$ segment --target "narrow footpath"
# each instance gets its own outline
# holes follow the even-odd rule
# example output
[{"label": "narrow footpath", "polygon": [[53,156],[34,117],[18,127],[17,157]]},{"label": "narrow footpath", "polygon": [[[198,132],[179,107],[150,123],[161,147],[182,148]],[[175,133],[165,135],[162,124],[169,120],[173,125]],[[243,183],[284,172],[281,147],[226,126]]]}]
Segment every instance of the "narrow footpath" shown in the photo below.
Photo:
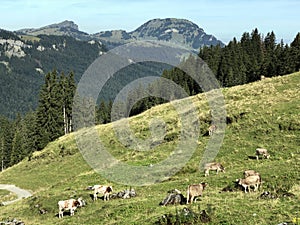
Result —
[{"label": "narrow footpath", "polygon": [[19,188],[14,185],[4,184],[0,184],[0,189],[5,189],[18,195],[17,199],[12,200],[10,201],[2,202],[2,205],[7,205],[15,202],[24,198],[26,198],[32,196],[32,195],[29,191]]}]

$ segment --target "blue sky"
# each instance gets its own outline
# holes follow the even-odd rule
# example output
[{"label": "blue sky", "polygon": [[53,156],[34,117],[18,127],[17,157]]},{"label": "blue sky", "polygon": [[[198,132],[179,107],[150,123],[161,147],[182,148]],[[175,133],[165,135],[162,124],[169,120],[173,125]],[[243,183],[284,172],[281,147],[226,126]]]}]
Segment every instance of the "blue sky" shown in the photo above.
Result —
[{"label": "blue sky", "polygon": [[23,28],[36,28],[65,20],[71,20],[78,24],[80,30],[89,33],[94,33],[105,30],[122,29],[127,31],[131,31],[151,19],[158,18],[184,18],[196,23],[199,27],[203,28],[206,33],[215,35],[219,39],[226,43],[234,37],[239,39],[244,31],[251,32],[256,26],[263,35],[273,30],[275,32],[278,42],[282,39],[287,43],[291,42],[300,30],[300,17],[299,13],[300,5],[300,0],[225,0],[147,0],[139,1],[141,0],[67,0],[63,1],[59,0],[2,0],[0,6],[0,28],[10,30],[17,30]]}]

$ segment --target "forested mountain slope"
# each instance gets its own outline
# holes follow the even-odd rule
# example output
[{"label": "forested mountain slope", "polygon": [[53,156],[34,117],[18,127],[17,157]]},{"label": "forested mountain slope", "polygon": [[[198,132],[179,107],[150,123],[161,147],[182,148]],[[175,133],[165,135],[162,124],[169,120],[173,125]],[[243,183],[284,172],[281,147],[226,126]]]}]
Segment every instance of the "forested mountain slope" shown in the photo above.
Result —
[{"label": "forested mountain slope", "polygon": [[0,98],[1,102],[0,111],[1,115],[11,118],[15,118],[17,113],[23,114],[31,110],[35,110],[37,105],[39,91],[44,79],[45,74],[55,69],[60,73],[63,72],[68,73],[73,71],[75,75],[75,79],[78,81],[85,70],[99,55],[103,53],[103,47],[101,43],[97,42],[89,42],[79,41],[71,37],[65,36],[50,36],[46,35],[32,36],[18,36],[11,32],[0,30],[0,83],[1,87],[0,92]]}]

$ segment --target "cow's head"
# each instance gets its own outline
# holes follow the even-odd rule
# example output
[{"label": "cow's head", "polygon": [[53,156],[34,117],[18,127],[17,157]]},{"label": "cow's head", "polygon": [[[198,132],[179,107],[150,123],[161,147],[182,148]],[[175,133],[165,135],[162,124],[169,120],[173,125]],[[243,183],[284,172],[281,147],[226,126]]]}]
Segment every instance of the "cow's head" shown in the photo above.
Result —
[{"label": "cow's head", "polygon": [[220,169],[220,171],[225,173],[225,166],[224,168],[221,164]]},{"label": "cow's head", "polygon": [[201,185],[203,188],[203,189],[208,186],[208,183],[202,182]]},{"label": "cow's head", "polygon": [[113,190],[112,186],[108,186],[106,189],[106,192],[109,193],[113,192]]},{"label": "cow's head", "polygon": [[83,202],[82,198],[78,198],[74,203],[74,206],[78,207],[82,207],[83,206]]},{"label": "cow's head", "polygon": [[239,178],[241,179],[237,179],[237,184],[239,185],[243,185],[243,184],[245,181],[245,179]]}]

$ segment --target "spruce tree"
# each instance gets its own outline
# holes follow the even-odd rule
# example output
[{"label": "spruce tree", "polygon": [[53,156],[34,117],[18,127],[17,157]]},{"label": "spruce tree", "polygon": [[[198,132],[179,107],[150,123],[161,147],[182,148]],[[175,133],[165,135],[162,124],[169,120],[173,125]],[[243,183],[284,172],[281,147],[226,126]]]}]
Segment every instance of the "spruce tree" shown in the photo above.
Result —
[{"label": "spruce tree", "polygon": [[299,71],[300,69],[300,33],[298,33],[295,38],[291,44],[291,52],[290,50],[292,64],[293,70],[294,71]]},{"label": "spruce tree", "polygon": [[54,71],[48,73],[45,78],[45,82],[41,89],[40,93],[38,106],[37,111],[37,127],[39,134],[37,144],[38,150],[44,148],[46,144],[55,139],[63,134],[63,119],[62,106],[61,108],[62,103],[62,99],[60,91],[60,88],[58,84],[58,78],[56,70],[52,70]]},{"label": "spruce tree", "polygon": [[24,143],[23,131],[20,117],[16,122],[15,126],[14,137],[12,143],[12,147],[10,157],[10,161],[11,165],[13,165],[21,161],[26,155],[26,154],[24,151],[23,143]]},{"label": "spruce tree", "polygon": [[277,58],[278,60],[276,53],[276,38],[274,33],[273,31],[270,33],[268,33],[264,40],[264,52],[265,50],[264,58],[262,64],[261,70],[261,74],[265,76],[270,77],[277,75]]},{"label": "spruce tree", "polygon": [[12,145],[13,138],[14,134],[13,127],[13,123],[6,118],[0,115],[0,153],[1,159],[0,157],[1,163],[1,170],[11,166],[11,157],[10,157]]},{"label": "spruce tree", "polygon": [[74,73],[70,72],[68,76],[66,77],[63,72],[60,76],[59,84],[60,92],[59,100],[61,108],[61,113],[63,118],[63,122],[64,134],[70,133],[72,130],[72,114],[73,100],[76,88],[74,77]]}]

